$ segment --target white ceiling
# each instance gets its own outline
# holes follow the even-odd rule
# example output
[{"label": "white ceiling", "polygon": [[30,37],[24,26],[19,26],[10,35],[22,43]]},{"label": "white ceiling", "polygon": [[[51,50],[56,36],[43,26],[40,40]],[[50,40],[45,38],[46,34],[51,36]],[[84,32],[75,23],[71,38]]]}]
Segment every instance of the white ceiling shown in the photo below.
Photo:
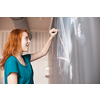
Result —
[{"label": "white ceiling", "polygon": [[[51,21],[51,17],[27,17],[28,22],[30,30],[49,30],[50,25]],[[13,23],[11,19],[9,18],[11,17],[0,17],[0,30],[11,30],[15,28]]]}]

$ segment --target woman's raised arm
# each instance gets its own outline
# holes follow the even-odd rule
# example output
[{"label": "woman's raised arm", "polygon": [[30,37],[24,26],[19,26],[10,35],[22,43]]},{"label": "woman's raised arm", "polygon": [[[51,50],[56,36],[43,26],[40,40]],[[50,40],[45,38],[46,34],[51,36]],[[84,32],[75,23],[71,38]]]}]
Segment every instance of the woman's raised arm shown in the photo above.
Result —
[{"label": "woman's raised arm", "polygon": [[46,55],[48,51],[52,41],[53,37],[57,34],[58,30],[54,28],[49,31],[49,32],[51,36],[50,36],[48,40],[44,46],[41,51],[31,54],[31,59],[30,60],[31,62],[42,57]]}]

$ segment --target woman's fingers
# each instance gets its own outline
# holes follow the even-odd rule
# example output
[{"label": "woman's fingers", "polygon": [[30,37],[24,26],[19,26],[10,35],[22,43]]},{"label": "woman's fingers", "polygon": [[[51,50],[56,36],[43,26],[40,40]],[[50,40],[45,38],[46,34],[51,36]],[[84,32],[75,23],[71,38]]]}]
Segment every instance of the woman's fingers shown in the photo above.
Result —
[{"label": "woman's fingers", "polygon": [[57,33],[59,31],[57,29],[53,28],[50,30],[50,33]]},{"label": "woman's fingers", "polygon": [[49,32],[52,37],[54,37],[58,32],[58,30],[54,28],[52,28]]}]

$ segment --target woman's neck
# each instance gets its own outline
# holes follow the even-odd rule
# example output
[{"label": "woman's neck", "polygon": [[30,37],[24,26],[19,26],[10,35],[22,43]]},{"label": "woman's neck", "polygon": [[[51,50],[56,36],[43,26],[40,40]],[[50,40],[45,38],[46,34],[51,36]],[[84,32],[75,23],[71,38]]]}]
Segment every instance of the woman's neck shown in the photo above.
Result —
[{"label": "woman's neck", "polygon": [[20,53],[15,56],[15,57],[19,59],[23,58],[22,57],[22,53]]}]

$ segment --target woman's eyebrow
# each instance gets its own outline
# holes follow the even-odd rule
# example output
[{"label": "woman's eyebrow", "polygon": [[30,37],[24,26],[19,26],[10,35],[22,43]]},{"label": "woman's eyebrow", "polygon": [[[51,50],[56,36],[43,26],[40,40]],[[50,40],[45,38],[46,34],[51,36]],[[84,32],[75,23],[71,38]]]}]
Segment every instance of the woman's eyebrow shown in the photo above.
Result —
[{"label": "woman's eyebrow", "polygon": [[24,37],[28,37],[30,36],[26,36]]}]

